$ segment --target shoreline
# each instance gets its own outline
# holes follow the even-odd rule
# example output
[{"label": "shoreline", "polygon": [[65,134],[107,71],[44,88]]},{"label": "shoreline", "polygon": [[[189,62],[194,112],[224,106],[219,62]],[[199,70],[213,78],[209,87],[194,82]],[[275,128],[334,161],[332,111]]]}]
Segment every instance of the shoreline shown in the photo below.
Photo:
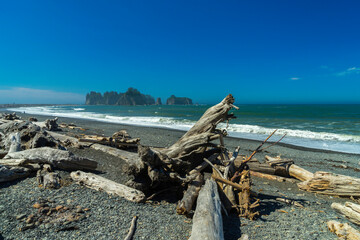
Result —
[{"label": "shoreline", "polygon": [[[0,225],[3,229],[0,233],[0,237],[19,239],[26,238],[71,239],[111,239],[115,236],[124,237],[128,230],[128,225],[133,215],[137,215],[141,224],[136,231],[134,239],[139,239],[145,236],[149,239],[187,239],[191,231],[192,220],[176,214],[176,202],[167,202],[163,201],[156,203],[136,204],[107,194],[103,192],[89,189],[76,184],[65,186],[57,190],[42,189],[37,186],[35,176],[19,181],[0,185],[0,190],[4,197],[0,199],[0,215],[5,221]],[[332,202],[344,202],[348,199],[316,194],[302,191],[293,183],[273,181],[252,177],[252,190],[257,193],[261,203],[258,209],[261,217],[253,221],[239,217],[235,214],[223,215],[224,232],[226,240],[237,240],[243,234],[248,234],[252,240],[275,239],[332,239],[334,234],[327,230],[326,222],[340,217],[330,206]],[[296,164],[303,168],[312,172],[324,171],[356,177],[360,174],[359,155],[342,153],[318,151],[290,147],[283,144],[277,144],[263,152],[257,153],[254,158],[263,161],[265,155],[274,156],[281,155],[281,157],[293,159]],[[37,228],[23,232],[18,232],[19,221],[15,220],[16,216],[23,213],[30,214],[32,204],[41,199],[49,199],[59,204],[69,203],[75,206],[79,205],[91,209],[86,219],[76,224],[79,230],[55,232],[56,226],[45,228]],[[127,125],[90,120],[59,117],[58,123],[72,123],[86,129],[64,129],[58,133],[73,136],[83,134],[94,134],[111,136],[114,132],[124,129],[134,138],[140,137],[142,145],[151,146],[168,147],[178,140],[185,131],[168,129]],[[91,149],[68,149],[78,156],[90,158],[98,161],[100,175],[120,183],[124,183],[130,178],[121,171],[123,161],[106,153]],[[241,146],[240,155],[248,155],[259,146],[260,141],[227,137],[223,140],[229,151],[233,151],[237,146]],[[275,199],[283,197],[301,202],[306,207],[302,208],[279,202]],[[31,116],[41,121],[49,118],[49,116],[18,113],[24,120]],[[160,223],[154,227],[154,222]],[[110,222],[108,227],[103,226]]]},{"label": "shoreline", "polygon": [[[184,133],[188,130],[184,130],[168,127],[139,125],[133,124],[120,123],[104,121],[100,119],[96,119],[80,118],[68,117],[61,116],[57,117],[60,119],[64,118],[71,122],[90,122],[108,124],[127,127],[132,128],[145,128],[163,130],[167,130],[182,133]],[[359,153],[344,152],[340,151],[325,149],[314,148],[303,146],[296,145],[288,143],[280,142],[276,144],[276,145],[296,150],[316,152],[323,153],[328,153],[343,154],[351,156],[356,156],[360,157]],[[16,112],[17,115],[21,117],[28,117],[32,116],[44,120],[50,117],[56,117],[53,115],[31,114],[19,112]],[[259,144],[263,141],[259,140],[253,139],[233,136],[228,136],[225,138],[230,139],[239,140],[253,142]],[[5,109],[2,109],[0,104],[0,113],[9,113],[12,112]],[[42,105],[38,104],[28,104],[34,106],[49,106],[54,104],[46,104]],[[61,106],[72,106],[70,105],[58,104]],[[271,139],[267,143],[275,143]]]}]

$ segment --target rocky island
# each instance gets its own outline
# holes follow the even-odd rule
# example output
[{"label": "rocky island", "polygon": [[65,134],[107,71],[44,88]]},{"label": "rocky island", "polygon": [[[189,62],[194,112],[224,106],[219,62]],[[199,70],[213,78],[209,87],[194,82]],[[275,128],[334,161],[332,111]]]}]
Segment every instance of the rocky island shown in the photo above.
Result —
[{"label": "rocky island", "polygon": [[[150,95],[146,95],[141,93],[136,89],[131,87],[124,93],[118,93],[114,91],[102,93],[98,92],[92,91],[86,95],[86,100],[85,104],[88,105],[128,105],[132,106],[139,105],[162,105],[161,97],[156,99]],[[167,105],[191,105],[193,104],[191,99],[186,97],[176,97],[175,95],[171,95],[166,102]]]},{"label": "rocky island", "polygon": [[186,97],[176,97],[175,95],[171,95],[169,99],[168,97],[166,104],[169,105],[191,105],[193,104],[191,99]]},{"label": "rocky island", "polygon": [[118,93],[113,91],[102,94],[101,93],[92,91],[86,95],[86,105],[154,105],[155,101],[153,97],[149,95],[142,94],[138,90],[133,88],[129,88],[125,93]]}]

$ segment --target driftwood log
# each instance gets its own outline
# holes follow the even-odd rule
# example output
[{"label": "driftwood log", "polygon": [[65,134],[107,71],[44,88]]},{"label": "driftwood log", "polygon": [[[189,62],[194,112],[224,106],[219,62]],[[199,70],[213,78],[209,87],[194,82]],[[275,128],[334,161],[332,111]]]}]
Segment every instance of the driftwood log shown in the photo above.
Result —
[{"label": "driftwood log", "polygon": [[360,225],[360,205],[350,202],[346,202],[345,205],[343,205],[339,203],[333,203],[331,204],[331,208],[335,209],[338,212],[343,215],[352,222],[358,225]]},{"label": "driftwood log", "polygon": [[287,175],[289,176],[284,176],[282,177],[286,177],[290,176],[300,180],[301,181],[306,181],[311,179],[315,176],[314,175],[313,173],[302,168],[294,164],[292,160],[281,159],[280,157],[274,158],[269,156],[265,156],[266,159],[268,164],[271,166],[279,166],[278,164],[280,163],[283,168],[286,169]]},{"label": "driftwood log", "polygon": [[188,184],[188,188],[184,194],[182,199],[180,201],[176,209],[177,214],[185,215],[189,214],[192,209],[193,205],[195,202],[197,198],[202,185],[204,181],[202,174],[199,173],[197,177],[191,182]]},{"label": "driftwood log", "polygon": [[42,148],[38,148],[26,150],[18,152],[9,153],[2,159],[0,159],[0,164],[7,166],[26,166],[33,163],[44,164],[46,163],[51,165],[56,168],[67,170],[95,170],[97,167],[97,162],[92,160],[77,156],[68,151],[50,148],[48,147],[44,147]]},{"label": "driftwood log", "polygon": [[0,165],[0,183],[5,182],[11,181],[19,179],[28,177],[30,175],[31,171],[30,169],[23,167],[16,167],[4,166]]},{"label": "driftwood log", "polygon": [[316,172],[313,178],[304,182],[298,183],[298,187],[303,190],[328,195],[340,196],[345,197],[360,197],[360,178],[356,178],[343,175],[341,175],[325,172]]},{"label": "driftwood log", "polygon": [[109,146],[105,146],[100,144],[94,144],[90,146],[90,147],[96,150],[98,150],[114,156],[119,158],[123,160],[127,163],[127,167],[126,165],[123,170],[127,173],[131,174],[135,174],[139,173],[145,169],[145,165],[144,164],[137,153],[126,151],[119,149],[114,148]]},{"label": "driftwood log", "polygon": [[360,232],[357,230],[351,227],[349,224],[345,223],[344,224],[336,221],[328,221],[327,224],[329,230],[334,233],[340,238],[338,239],[351,240],[360,240]]},{"label": "driftwood log", "polygon": [[104,145],[106,145],[118,148],[137,147],[140,141],[140,138],[131,138],[129,134],[124,130],[122,130],[115,133],[110,137],[107,137],[95,135],[84,135],[79,138],[79,141],[82,142],[96,143]]},{"label": "driftwood log", "polygon": [[102,190],[110,194],[114,194],[133,202],[145,202],[145,194],[140,191],[115,182],[100,176],[91,173],[87,173],[80,171],[74,171],[76,172],[71,172],[70,176],[76,183],[85,185],[87,187],[97,190]]},{"label": "driftwood log", "polygon": [[224,240],[223,228],[223,224],[221,212],[221,204],[220,199],[218,194],[217,185],[213,179],[207,180],[204,186],[200,191],[195,212],[193,219],[193,223],[191,235],[189,240],[197,240],[201,239],[214,240]]}]

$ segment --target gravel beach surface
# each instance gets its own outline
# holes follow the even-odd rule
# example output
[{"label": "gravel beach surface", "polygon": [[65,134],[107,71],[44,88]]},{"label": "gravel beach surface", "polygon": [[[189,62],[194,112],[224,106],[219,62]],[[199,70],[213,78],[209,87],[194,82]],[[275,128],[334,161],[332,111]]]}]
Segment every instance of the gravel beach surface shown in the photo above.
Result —
[{"label": "gravel beach surface", "polygon": [[[176,202],[155,201],[150,203],[133,203],[115,196],[110,196],[104,192],[92,190],[73,183],[56,190],[43,189],[38,187],[34,176],[23,180],[0,184],[0,239],[124,239],[128,231],[133,216],[138,216],[138,223],[134,239],[186,239],[190,236],[192,223],[191,219],[175,214]],[[254,184],[252,190],[258,193],[261,203],[257,210],[261,217],[253,221],[241,218],[235,215],[223,216],[225,239],[236,240],[243,234],[248,234],[250,239],[260,240],[265,239],[336,239],[335,235],[327,230],[326,222],[330,220],[337,220],[350,223],[330,208],[331,202],[344,202],[348,199],[318,195],[298,190],[296,184],[285,182],[281,183],[257,178],[252,178]],[[293,159],[296,164],[310,171],[327,171],[356,177],[360,176],[360,155],[314,150],[285,145],[280,143],[255,156],[262,162],[265,155],[276,156]],[[78,130],[64,131],[64,134],[75,135],[85,133],[111,136],[114,132],[124,129],[133,137],[139,137],[143,145],[163,147],[172,145],[184,132],[167,129],[162,129],[106,123],[79,119],[59,118],[58,122],[73,123],[87,130]],[[73,208],[80,207],[90,209],[84,213],[82,220],[63,225],[59,224],[42,224],[36,227],[23,231],[18,230],[25,225],[24,219],[20,219],[22,214],[29,215],[38,212],[31,206],[40,201],[47,201],[54,205],[63,205]],[[78,155],[91,158],[99,162],[98,172],[103,176],[120,183],[124,183],[130,178],[122,172],[123,161],[108,154],[91,149],[68,149]],[[248,155],[259,145],[258,141],[230,138],[225,138],[225,144],[231,152],[237,146],[241,146],[240,154]],[[304,207],[298,207],[277,201],[277,197],[285,197],[300,202]],[[35,116],[41,121],[50,117],[42,116]],[[19,114],[26,120],[30,115]],[[65,178],[68,172],[61,172]]]}]

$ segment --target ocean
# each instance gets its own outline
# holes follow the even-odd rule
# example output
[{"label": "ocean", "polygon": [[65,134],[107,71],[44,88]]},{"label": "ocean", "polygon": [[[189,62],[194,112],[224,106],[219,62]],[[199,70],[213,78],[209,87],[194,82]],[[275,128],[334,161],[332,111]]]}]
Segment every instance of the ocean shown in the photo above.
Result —
[{"label": "ocean", "polygon": [[[287,134],[281,142],[293,145],[318,149],[360,154],[360,105],[238,105],[239,110],[230,110],[238,117],[230,121],[228,127],[226,123],[218,125],[221,128],[227,128],[229,135],[233,137],[257,140],[264,140],[273,130],[278,129],[277,133],[269,141],[278,141],[282,135]],[[51,106],[31,107],[9,108],[6,110],[13,111],[24,112],[31,114],[87,119],[115,123],[187,130],[197,121],[210,105],[168,106],[169,105],[149,106],[115,106],[103,105],[99,106],[81,105],[73,106]]]}]

